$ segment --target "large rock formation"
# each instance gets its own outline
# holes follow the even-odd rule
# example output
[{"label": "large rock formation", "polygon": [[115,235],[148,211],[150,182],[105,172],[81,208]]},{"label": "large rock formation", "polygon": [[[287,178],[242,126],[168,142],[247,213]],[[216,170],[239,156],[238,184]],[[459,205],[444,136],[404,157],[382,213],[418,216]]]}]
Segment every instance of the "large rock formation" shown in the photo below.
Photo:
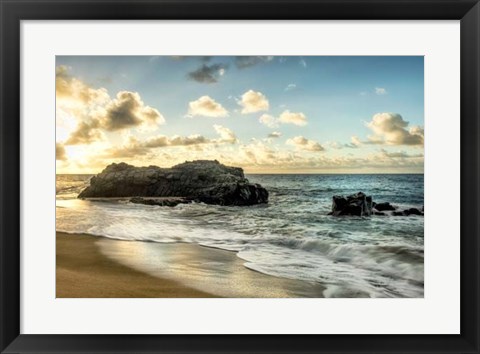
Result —
[{"label": "large rock formation", "polygon": [[123,163],[109,165],[99,174],[91,178],[90,185],[79,194],[78,198],[135,197],[183,197],[192,200],[210,204],[229,205],[251,205],[268,202],[268,191],[258,184],[252,184],[245,177],[242,168],[225,166],[217,161],[198,160],[180,164],[170,168],[161,168],[156,166],[142,167],[136,167]]}]

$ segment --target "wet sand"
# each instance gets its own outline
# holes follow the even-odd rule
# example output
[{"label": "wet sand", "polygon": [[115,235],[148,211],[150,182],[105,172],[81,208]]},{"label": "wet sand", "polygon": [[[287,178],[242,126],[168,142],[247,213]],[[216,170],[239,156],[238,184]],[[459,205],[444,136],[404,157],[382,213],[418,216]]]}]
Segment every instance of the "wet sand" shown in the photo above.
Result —
[{"label": "wet sand", "polygon": [[96,244],[100,238],[88,235],[74,235],[57,232],[56,241],[56,298],[149,298],[166,297],[170,298],[179,297],[183,298],[200,297],[212,297],[211,294],[186,287],[179,283],[171,280],[158,278],[135,270],[114,261],[103,255]]},{"label": "wet sand", "polygon": [[255,298],[264,297],[274,298],[293,297],[323,297],[324,287],[320,284],[274,277],[251,270],[244,266],[245,261],[237,257],[235,252],[228,251],[184,243],[173,243],[167,244],[136,241],[123,241],[87,235],[74,235],[57,232],[57,297],[135,297],[139,298],[152,297],[162,298],[247,297]]}]

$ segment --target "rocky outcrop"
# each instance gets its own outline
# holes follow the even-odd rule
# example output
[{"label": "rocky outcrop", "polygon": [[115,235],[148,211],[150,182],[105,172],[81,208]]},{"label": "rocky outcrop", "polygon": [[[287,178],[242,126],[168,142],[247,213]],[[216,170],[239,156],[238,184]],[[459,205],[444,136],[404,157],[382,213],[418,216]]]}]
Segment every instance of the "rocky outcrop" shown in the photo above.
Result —
[{"label": "rocky outcrop", "polygon": [[345,197],[341,196],[333,196],[332,211],[329,215],[338,216],[346,215],[361,216],[370,216],[372,213],[372,200],[371,196],[366,196],[363,192],[359,192],[359,193]]},{"label": "rocky outcrop", "polygon": [[332,201],[332,210],[328,215],[339,216],[368,216],[372,215],[381,216],[405,216],[414,215],[423,216],[423,206],[421,211],[416,208],[410,208],[403,210],[397,210],[398,208],[387,202],[379,203],[372,202],[372,196],[366,196],[362,191],[346,197],[340,196],[333,196]]},{"label": "rocky outcrop", "polygon": [[[181,163],[171,168],[161,168],[156,166],[142,167],[137,167],[123,163],[109,165],[99,174],[91,178],[90,185],[79,194],[78,198],[119,197],[179,197],[210,204],[227,205],[252,205],[268,202],[268,191],[260,185],[251,183],[246,179],[241,168],[225,166],[217,161],[203,160]],[[152,201],[136,199],[138,203],[153,203]]]}]

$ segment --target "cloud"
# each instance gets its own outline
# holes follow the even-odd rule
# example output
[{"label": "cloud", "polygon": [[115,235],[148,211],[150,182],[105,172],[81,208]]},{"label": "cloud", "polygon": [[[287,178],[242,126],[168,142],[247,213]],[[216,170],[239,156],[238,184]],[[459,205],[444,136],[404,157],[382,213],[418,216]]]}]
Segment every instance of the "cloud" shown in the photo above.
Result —
[{"label": "cloud", "polygon": [[106,150],[106,152],[103,157],[106,158],[133,158],[147,155],[151,153],[150,148],[141,143],[134,136],[130,136],[128,143],[120,147],[116,147],[116,146]]},{"label": "cloud", "polygon": [[382,155],[386,157],[395,159],[398,158],[407,159],[418,158],[422,158],[425,156],[422,154],[408,154],[407,152],[403,151],[391,152],[386,151],[388,150],[382,149],[380,151]]},{"label": "cloud", "polygon": [[329,156],[323,153],[313,153],[299,149],[291,150],[279,149],[271,145],[268,141],[264,141],[253,140],[251,143],[238,146],[238,150],[233,150],[230,152],[217,155],[219,160],[234,165],[242,167],[250,173],[262,173],[274,171],[278,173],[287,172],[318,172],[325,171],[366,173],[373,172],[383,172],[387,169],[399,172],[421,172],[423,169],[423,156],[406,158],[400,157],[388,157],[381,153],[376,153],[365,156]]},{"label": "cloud", "polygon": [[274,128],[279,126],[279,124],[278,119],[271,115],[267,114],[264,114],[259,117],[259,122],[271,128]]},{"label": "cloud", "polygon": [[242,69],[243,69],[254,66],[258,64],[269,62],[273,60],[273,56],[238,56],[236,57],[235,58],[235,64],[237,68]]},{"label": "cloud", "polygon": [[386,89],[381,87],[376,87],[375,89],[375,93],[378,95],[386,95],[388,93]]},{"label": "cloud", "polygon": [[77,102],[77,105],[86,105],[101,104],[109,100],[109,96],[107,90],[104,88],[96,89],[92,88],[80,80],[71,76],[69,72],[70,68],[66,66],[62,65],[56,67],[56,97],[57,101],[69,101],[70,105],[71,105]]},{"label": "cloud", "polygon": [[220,140],[215,141],[217,142],[222,143],[236,143],[238,140],[236,136],[233,131],[228,128],[227,128],[217,124],[213,126],[215,130],[220,136]]},{"label": "cloud", "polygon": [[296,89],[297,85],[293,83],[290,84],[289,84],[285,87],[284,91],[290,91]]},{"label": "cloud", "polygon": [[188,77],[193,80],[202,83],[214,83],[218,82],[219,77],[225,75],[226,65],[222,64],[215,64],[207,65],[209,64],[204,64],[196,70],[187,74]]},{"label": "cloud", "polygon": [[358,145],[354,144],[353,142],[351,143],[345,143],[333,142],[329,142],[328,144],[331,148],[339,150],[346,148],[358,148]]},{"label": "cloud", "polygon": [[112,132],[130,128],[137,128],[141,126],[154,126],[155,129],[159,124],[163,124],[165,120],[158,110],[145,105],[141,99],[139,94],[135,92],[122,91],[117,94],[117,97],[104,106],[85,112],[76,118],[80,121],[65,143],[67,145],[74,145],[87,144],[105,139],[102,131]]},{"label": "cloud", "polygon": [[259,122],[271,128],[275,128],[282,124],[293,124],[299,126],[305,126],[307,123],[307,119],[304,114],[300,112],[296,113],[285,110],[280,115],[278,118],[268,114],[264,114],[259,117]]},{"label": "cloud", "polygon": [[293,124],[299,126],[305,126],[307,123],[307,119],[305,115],[303,113],[299,112],[298,113],[290,112],[289,110],[285,110],[279,117],[279,121],[282,123],[287,124]]},{"label": "cloud", "polygon": [[220,137],[219,139],[210,139],[198,134],[195,134],[187,136],[180,136],[176,135],[171,137],[161,135],[147,140],[141,145],[146,148],[155,148],[173,146],[187,146],[209,144],[221,144],[226,143],[233,144],[237,142],[238,140],[236,136],[232,130],[223,126],[219,125],[213,125],[214,129]]},{"label": "cloud", "polygon": [[277,138],[281,137],[282,133],[280,132],[275,131],[273,132],[272,132],[269,134],[268,135],[269,138]]},{"label": "cloud", "polygon": [[297,136],[295,137],[287,140],[286,143],[287,145],[291,145],[296,147],[297,149],[314,152],[323,151],[325,150],[321,144],[315,141],[311,140],[308,139],[302,136]]},{"label": "cloud", "polygon": [[56,143],[56,160],[65,161],[67,160],[67,157],[66,152],[64,146],[60,143]]},{"label": "cloud", "polygon": [[417,126],[413,126],[408,129],[409,122],[404,120],[400,114],[392,113],[379,113],[374,115],[371,121],[366,124],[374,133],[374,135],[368,138],[368,143],[373,144],[402,145],[423,145],[424,139],[424,131],[422,127]]},{"label": "cloud", "polygon": [[194,116],[217,117],[224,117],[228,116],[228,112],[222,105],[218,103],[213,99],[208,96],[203,96],[198,99],[194,101],[189,102],[188,116],[194,117]]},{"label": "cloud", "polygon": [[70,75],[69,68],[59,65],[56,69],[56,110],[57,122],[64,120],[72,120],[78,122],[75,128],[70,128],[62,133],[70,136],[65,140],[66,145],[88,144],[95,141],[102,140],[104,136],[102,131],[116,131],[134,127],[136,128],[150,126],[157,128],[159,124],[163,124],[165,120],[159,111],[149,106],[145,105],[140,96],[137,92],[119,91],[114,99],[110,98],[107,90],[103,88],[97,89],[91,87],[82,81]]},{"label": "cloud", "polygon": [[102,132],[99,130],[100,124],[98,120],[94,120],[90,122],[83,121],[79,123],[74,131],[70,135],[68,139],[66,140],[65,145],[76,145],[89,144],[93,142],[103,140],[104,137]]},{"label": "cloud", "polygon": [[307,68],[307,63],[304,59],[300,59],[299,63],[302,67]]},{"label": "cloud", "polygon": [[139,126],[143,124],[162,124],[166,121],[159,111],[149,106],[146,106],[137,92],[121,91],[117,93],[116,98],[109,102],[103,110],[95,117],[100,120],[103,128],[108,131],[116,131],[128,128]]},{"label": "cloud", "polygon": [[358,147],[358,146],[362,145],[362,143],[360,139],[356,136],[352,136],[351,139],[351,143],[356,146]]},{"label": "cloud", "polygon": [[241,112],[244,114],[252,113],[262,111],[267,111],[269,108],[269,102],[265,95],[260,92],[252,91],[254,90],[249,90],[242,95],[240,101],[238,102],[243,108]]},{"label": "cloud", "polygon": [[146,156],[152,154],[152,158],[154,155],[152,149],[168,147],[195,147],[205,145],[228,144],[234,144],[238,142],[238,140],[234,132],[228,128],[220,125],[214,125],[213,127],[220,138],[213,139],[197,134],[186,136],[181,136],[175,135],[170,137],[163,135],[159,135],[146,140],[142,142],[133,136],[129,136],[126,144],[120,147],[113,147],[107,150],[107,154],[103,157],[112,158],[131,158],[141,156]]},{"label": "cloud", "polygon": [[149,139],[143,144],[144,147],[151,148],[155,148],[171,146],[184,146],[199,145],[204,144],[211,143],[211,141],[202,135],[194,134],[195,135],[186,136],[182,137],[177,135],[170,137],[164,136],[160,136]]}]

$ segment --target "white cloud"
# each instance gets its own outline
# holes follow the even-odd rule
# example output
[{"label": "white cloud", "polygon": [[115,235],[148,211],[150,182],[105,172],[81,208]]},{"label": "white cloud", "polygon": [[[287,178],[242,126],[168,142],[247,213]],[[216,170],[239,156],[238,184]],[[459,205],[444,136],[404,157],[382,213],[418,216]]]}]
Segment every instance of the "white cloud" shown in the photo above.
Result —
[{"label": "white cloud", "polygon": [[201,150],[201,146],[210,146],[218,144],[234,144],[238,142],[238,140],[234,132],[228,128],[218,125],[213,125],[214,128],[219,137],[218,139],[212,139],[198,134],[194,134],[187,136],[183,136],[175,135],[170,137],[163,135],[159,135],[148,139],[144,141],[140,141],[135,137],[130,135],[126,136],[126,143],[122,146],[119,147],[115,146],[109,148],[103,157],[110,158],[132,158],[142,156],[150,156],[154,157],[156,155],[151,151],[154,149],[169,147],[192,147]]},{"label": "white cloud", "polygon": [[307,119],[306,117],[303,113],[299,112],[298,113],[292,112],[288,111],[290,110],[286,110],[279,115],[279,120],[281,123],[288,124],[293,124],[299,126],[305,126],[307,123]]},{"label": "white cloud", "polygon": [[388,93],[386,89],[381,87],[376,87],[375,89],[375,93],[378,95],[386,95]]},{"label": "white cloud", "polygon": [[307,63],[304,59],[300,59],[299,63],[302,67],[307,68]]},{"label": "white cloud", "polygon": [[228,128],[225,127],[220,125],[215,125],[213,126],[214,128],[218,135],[219,134],[221,138],[219,142],[226,143],[236,143],[238,140],[236,136],[233,131]]},{"label": "white cloud", "polygon": [[260,92],[252,91],[254,90],[249,90],[242,95],[240,101],[238,102],[243,108],[241,112],[244,114],[252,113],[262,111],[267,111],[269,108],[269,102],[265,95]]},{"label": "white cloud", "polygon": [[267,114],[263,114],[259,119],[259,122],[271,128],[274,128],[279,126],[279,124],[278,119],[271,115]]},{"label": "white cloud", "polygon": [[404,120],[400,114],[392,113],[379,113],[374,115],[371,121],[367,123],[367,127],[371,129],[374,133],[374,135],[369,137],[368,143],[375,144],[402,145],[423,145],[424,139],[424,131],[422,127],[417,126],[413,126],[408,129],[409,122]]},{"label": "white cloud", "polygon": [[105,88],[94,89],[80,80],[70,75],[71,68],[62,65],[56,67],[56,95],[57,105],[59,103],[70,108],[74,107],[78,108],[89,107],[96,105],[102,105],[108,102],[110,99],[108,92]]},{"label": "white cloud", "polygon": [[407,152],[403,151],[390,152],[384,149],[381,149],[380,151],[383,156],[386,157],[394,159],[398,158],[405,159],[422,158],[425,156],[422,154],[408,154]]},{"label": "white cloud", "polygon": [[154,148],[170,146],[185,146],[205,144],[210,143],[210,140],[203,136],[197,134],[193,134],[188,136],[181,136],[175,135],[171,137],[164,136],[160,136],[149,139],[143,144],[144,147],[149,148]]},{"label": "white cloud", "polygon": [[268,114],[264,114],[259,117],[259,122],[271,128],[275,128],[282,124],[293,124],[299,126],[305,126],[307,123],[307,119],[304,114],[300,112],[296,113],[295,112],[291,112],[288,110],[284,110],[278,118]]},{"label": "white cloud", "polygon": [[353,143],[341,143],[337,142],[333,141],[335,142],[327,142],[328,146],[334,149],[340,150],[345,148],[349,148],[354,149],[358,147],[359,146]]},{"label": "white cloud", "polygon": [[215,117],[224,117],[228,116],[228,112],[222,105],[218,103],[213,99],[208,96],[203,96],[198,99],[194,101],[189,102],[189,106],[188,115],[192,117],[196,116]]},{"label": "white cloud", "polygon": [[[152,127],[157,130],[159,124],[163,124],[166,120],[158,110],[145,104],[137,92],[123,91],[118,92],[115,98],[110,97],[107,90],[103,88],[93,88],[82,81],[70,75],[69,68],[64,66],[57,66],[56,71],[56,111],[61,133],[67,145],[89,144],[104,139],[103,131],[113,132],[131,128]],[[78,122],[73,129],[61,123],[66,120]]]},{"label": "white cloud", "polygon": [[285,90],[286,91],[290,91],[296,89],[297,85],[293,83],[289,84],[285,87],[284,91]]},{"label": "white cloud", "polygon": [[356,136],[352,136],[351,139],[351,143],[356,146],[360,146],[362,143],[360,139]]},{"label": "white cloud", "polygon": [[316,152],[325,150],[321,144],[313,140],[310,140],[302,136],[297,136],[288,140],[287,139],[286,144],[294,146],[298,149],[308,151]]}]

